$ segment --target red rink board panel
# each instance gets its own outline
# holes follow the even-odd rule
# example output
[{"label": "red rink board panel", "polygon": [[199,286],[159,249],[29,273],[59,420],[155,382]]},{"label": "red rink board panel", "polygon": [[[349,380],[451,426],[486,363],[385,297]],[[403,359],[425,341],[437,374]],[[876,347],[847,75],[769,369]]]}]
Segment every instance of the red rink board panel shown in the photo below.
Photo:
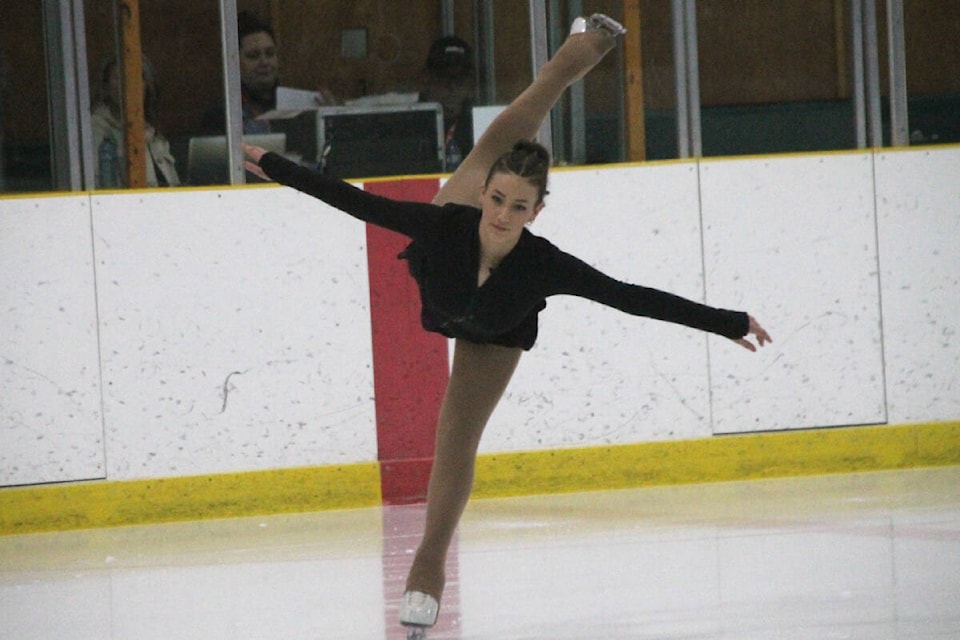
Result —
[{"label": "red rink board panel", "polygon": [[[406,236],[367,224],[367,236],[375,394],[376,398],[378,453],[381,469],[381,489],[385,504],[403,504],[424,500],[434,449],[436,421],[448,377],[448,349],[446,337],[424,331],[421,327],[419,294],[405,262],[396,258],[409,242]],[[437,179],[406,179],[396,181],[367,183],[363,186],[366,191],[394,199],[427,202],[432,200],[440,187]]]}]

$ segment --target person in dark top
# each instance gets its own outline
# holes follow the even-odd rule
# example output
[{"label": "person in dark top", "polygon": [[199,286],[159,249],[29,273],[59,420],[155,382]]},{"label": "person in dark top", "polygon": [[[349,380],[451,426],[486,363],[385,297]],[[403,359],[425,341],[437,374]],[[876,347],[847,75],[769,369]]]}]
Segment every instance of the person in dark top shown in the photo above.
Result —
[{"label": "person in dark top", "polygon": [[446,172],[453,172],[473,147],[473,125],[472,110],[476,97],[471,47],[459,37],[448,35],[435,40],[431,46],[425,63],[420,94],[420,102],[435,102],[441,105],[443,114],[445,166]]},{"label": "person in dark top", "polygon": [[[246,12],[241,12],[238,16],[238,34],[243,132],[247,134],[269,133],[270,129],[268,121],[256,119],[261,115],[276,108],[276,94],[279,83],[279,61],[274,33],[271,27]],[[226,114],[224,105],[218,105],[204,114],[203,121],[203,129],[208,132],[222,135],[226,128]]]},{"label": "person in dark top", "polygon": [[590,299],[631,314],[674,322],[737,340],[748,334],[749,324],[747,313],[719,310],[661,291],[616,281],[525,228],[543,209],[550,155],[544,147],[534,142],[519,141],[493,165],[481,193],[481,208],[451,202],[444,205],[396,201],[369,193],[350,184],[296,164],[275,153],[262,154],[258,148],[247,147],[250,156],[258,160],[258,168],[272,180],[307,193],[363,221],[401,233],[413,240],[399,256],[405,259],[421,293],[423,329],[476,343],[531,350],[537,337],[538,315],[549,296],[567,294]]},{"label": "person in dark top", "polygon": [[[259,117],[277,108],[277,91],[280,85],[280,60],[276,37],[273,28],[246,11],[238,14],[238,58],[241,86],[242,129],[244,134],[265,134],[271,131],[270,122]],[[221,104],[210,109],[203,115],[202,124],[203,131],[212,135],[222,135],[226,129],[226,108]],[[329,90],[319,87],[313,99],[317,106],[337,105],[338,100]]]},{"label": "person in dark top", "polygon": [[531,84],[492,124],[458,169],[442,187],[432,203],[401,202],[377,196],[253,146],[245,146],[248,171],[305,192],[361,220],[399,232],[412,239],[402,254],[421,292],[423,328],[455,339],[454,359],[438,422],[435,455],[428,489],[425,531],[409,574],[399,613],[402,624],[424,628],[435,624],[445,580],[444,569],[447,551],[472,487],[476,454],[483,429],[502,395],[524,350],[529,350],[536,340],[538,316],[549,296],[565,294],[585,297],[628,313],[676,323],[728,337],[753,352],[757,348],[746,336],[753,336],[761,347],[771,338],[748,313],[713,308],[668,293],[615,280],[525,229],[543,210],[550,156],[543,147],[530,141],[562,92],[596,65],[613,46],[623,27],[605,16],[597,15],[588,20],[579,19],[570,36]]}]

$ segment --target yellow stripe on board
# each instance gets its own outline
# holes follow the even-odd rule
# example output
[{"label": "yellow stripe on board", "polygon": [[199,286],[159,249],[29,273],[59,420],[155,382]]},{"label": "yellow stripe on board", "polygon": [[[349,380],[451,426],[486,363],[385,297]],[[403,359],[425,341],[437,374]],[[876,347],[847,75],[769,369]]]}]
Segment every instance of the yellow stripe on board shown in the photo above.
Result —
[{"label": "yellow stripe on board", "polygon": [[902,426],[852,427],[713,437],[704,439],[545,451],[484,455],[478,458],[473,498],[625,488],[656,485],[740,480],[790,476],[886,470],[927,466],[960,465],[960,422]]},{"label": "yellow stripe on board", "polygon": [[[804,475],[874,471],[927,466],[960,465],[960,421],[902,426],[851,427],[724,436],[702,439],[479,456],[473,498],[485,498],[532,494],[615,489],[656,485],[741,480]],[[22,533],[376,506],[381,504],[379,463],[120,482],[92,482],[0,489],[0,534]]]},{"label": "yellow stripe on board", "polygon": [[0,489],[0,534],[10,534],[192,520],[376,506],[381,504],[379,463],[367,463],[332,467],[300,468],[187,477],[115,482],[92,482]]}]

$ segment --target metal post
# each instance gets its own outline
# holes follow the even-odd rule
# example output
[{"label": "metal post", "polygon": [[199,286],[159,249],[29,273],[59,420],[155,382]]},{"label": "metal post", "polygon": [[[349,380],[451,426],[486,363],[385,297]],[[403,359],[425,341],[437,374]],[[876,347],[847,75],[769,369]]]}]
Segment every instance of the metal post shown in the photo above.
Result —
[{"label": "metal post", "polygon": [[672,0],[671,7],[672,15],[674,64],[675,72],[676,117],[677,137],[677,150],[678,158],[688,158],[690,154],[689,107],[689,96],[687,88],[687,50],[685,36],[684,0]]},{"label": "metal post", "polygon": [[455,35],[454,5],[454,0],[442,0],[441,5],[441,16],[443,35]]},{"label": "metal post", "polygon": [[[572,85],[569,90],[570,120],[570,137],[569,160],[573,165],[581,165],[586,163],[586,110],[584,82],[577,82]],[[584,15],[583,0],[569,0],[567,9],[566,22],[563,26],[568,27],[576,17]]]},{"label": "metal post", "polygon": [[70,6],[57,0],[44,0],[44,16],[46,72],[50,118],[51,174],[53,189],[79,190],[81,186],[80,138],[79,131],[75,65]]},{"label": "metal post", "polygon": [[[530,31],[532,46],[532,52],[533,78],[537,76],[540,68],[547,62],[549,54],[547,38],[547,21],[545,0],[529,0]],[[545,147],[552,154],[552,132],[550,117],[546,118],[537,135],[537,141]]]},{"label": "metal post", "polygon": [[867,101],[867,118],[869,130],[869,145],[874,148],[883,146],[880,84],[879,77],[879,62],[877,28],[876,9],[874,0],[863,0],[863,17],[865,60],[865,78]]},{"label": "metal post", "polygon": [[84,189],[91,190],[95,188],[95,156],[92,141],[91,97],[90,93],[86,43],[86,27],[83,2],[73,3],[72,12],[74,54],[77,82],[77,99],[80,148],[81,180]]},{"label": "metal post", "polygon": [[241,84],[239,66],[239,44],[236,0],[219,0],[221,23],[221,33],[225,98],[226,134],[229,164],[229,176],[231,184],[245,184],[245,175],[242,163],[243,156],[241,148],[243,129],[241,94]]},{"label": "metal post", "polygon": [[[550,112],[550,119],[552,128],[553,158],[554,164],[570,164],[570,142],[576,125],[573,119],[571,103],[573,95],[572,86],[570,96],[565,92],[554,104]],[[567,14],[563,12],[560,0],[547,0],[547,41],[550,46],[550,58],[557,52],[557,43],[562,42],[567,30],[563,26],[567,19]]]},{"label": "metal post", "polygon": [[864,25],[862,5],[862,0],[849,0],[849,5],[851,16],[850,26],[851,40],[852,82],[853,80],[852,94],[854,113],[854,122],[857,147],[861,149],[866,148],[866,116],[864,70]]},{"label": "metal post", "polygon": [[890,124],[891,130],[890,141],[893,146],[909,146],[908,106],[906,80],[905,42],[904,27],[904,13],[903,0],[887,0],[889,71],[890,81]]},{"label": "metal post", "polygon": [[[551,113],[553,160],[554,164],[568,164],[570,157],[569,150],[570,128],[572,124],[569,117],[571,107],[567,92],[564,92],[551,109]],[[547,0],[547,42],[551,58],[566,34],[564,26],[566,15],[562,13],[561,0]]]},{"label": "metal post", "polygon": [[696,0],[685,0],[685,9],[684,13],[685,23],[688,100],[688,116],[690,120],[690,152],[692,156],[698,158],[702,156],[702,145],[699,76],[698,49],[696,18]]},{"label": "metal post", "polygon": [[494,17],[491,0],[474,0],[474,32],[477,45],[475,49],[475,67],[477,71],[477,93],[480,99],[480,104],[489,105],[496,103],[496,68],[494,56],[495,46],[493,34]]}]

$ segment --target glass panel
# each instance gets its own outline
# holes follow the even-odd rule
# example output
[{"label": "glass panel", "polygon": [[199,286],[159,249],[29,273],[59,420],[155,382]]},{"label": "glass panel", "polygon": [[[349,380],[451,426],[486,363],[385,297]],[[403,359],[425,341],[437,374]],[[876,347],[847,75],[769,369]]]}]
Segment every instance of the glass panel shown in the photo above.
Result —
[{"label": "glass panel", "polygon": [[[623,157],[622,64],[622,47],[609,55],[573,90],[565,93],[552,114],[554,160],[560,164],[575,162],[599,163],[620,161]],[[456,4],[457,31],[466,35],[472,46],[481,46],[477,72],[477,105],[503,108],[526,89],[533,79],[531,28],[528,3],[511,0],[495,0],[490,3],[483,3],[477,15],[471,13],[472,1],[458,0]],[[600,12],[620,18],[621,4],[620,0],[589,0],[585,2],[548,1],[548,37],[550,51],[555,51],[566,38],[573,17]],[[483,55],[483,33],[486,28],[492,32],[492,66],[486,64],[487,56]],[[573,158],[575,144],[573,138],[578,135],[584,136],[577,153],[581,157]],[[478,117],[488,119],[493,116],[478,112]],[[487,91],[488,77],[493,90]]]},{"label": "glass panel", "polygon": [[641,5],[641,47],[645,120],[646,160],[655,160],[677,158],[676,83],[673,50],[673,30],[671,1],[667,0],[642,0]]},{"label": "glass panel", "polygon": [[[174,186],[180,184],[223,184],[227,182],[225,149],[212,161],[215,166],[197,170],[202,179],[190,180],[190,139],[206,134],[223,136],[223,131],[203,131],[203,114],[223,103],[223,88],[218,1],[214,0],[186,1],[142,0],[139,4],[143,65],[146,165],[148,186]],[[120,49],[114,0],[85,0],[85,12],[92,115],[93,146],[98,188],[119,188],[127,185],[124,167],[124,132],[123,111],[119,101],[117,53]]]},{"label": "glass panel", "polygon": [[53,189],[48,92],[44,73],[45,65],[43,6],[41,2],[1,2],[0,7],[0,104],[0,140],[2,147],[0,158],[0,192],[24,192],[49,190]]},{"label": "glass panel", "polygon": [[[320,12],[315,3],[272,3],[259,10],[247,2],[237,7],[261,21],[269,21],[275,34],[279,86],[284,89],[276,106],[270,95],[258,105],[253,105],[249,74],[247,78],[247,110],[265,111],[277,106],[294,117],[249,121],[246,128],[248,136],[253,134],[252,124],[283,136],[286,154],[305,163],[346,178],[440,172],[443,168],[440,149],[445,131],[440,108],[417,101],[424,87],[424,68],[432,42],[442,34],[439,2],[355,2],[348,0],[325,2]],[[464,87],[469,90],[463,97],[472,97],[476,82],[470,74]],[[249,43],[241,41],[241,58]],[[442,96],[430,96],[431,101],[444,102]],[[457,132],[469,132],[469,128],[457,125]]]},{"label": "glass panel", "polygon": [[[473,106],[506,105],[530,83],[532,74],[528,5],[515,0],[453,1],[454,34],[466,45],[467,66],[446,69],[447,83],[430,77],[430,48],[443,34],[439,3],[331,0],[319,12],[312,3],[281,3],[268,0],[238,0],[238,10],[269,25],[273,31],[275,79],[268,78],[269,46],[249,55],[248,85],[264,72],[265,96],[258,101],[256,88],[246,90],[246,134],[283,134],[283,150],[293,157],[356,177],[432,172],[466,154],[473,143]],[[850,64],[850,19],[847,0],[811,0],[802,4],[761,0],[697,0],[697,18],[704,155],[828,150],[855,147]],[[218,0],[140,0],[141,38],[147,66],[147,117],[155,135],[149,167],[156,184],[227,184],[224,155],[208,137],[222,137],[224,100]],[[48,78],[35,71],[45,67],[43,3],[0,2],[0,190],[5,192],[53,190]],[[904,2],[910,131],[912,143],[960,143],[960,48],[943,45],[960,41],[960,4],[928,0]],[[622,47],[585,78],[581,102],[569,102],[555,113],[557,161],[570,161],[574,128],[570,113],[582,118],[586,163],[616,162],[625,157]],[[676,115],[671,6],[666,0],[641,0],[644,105],[647,159],[676,158]],[[109,67],[116,54],[115,0],[84,0],[91,96],[95,113],[109,95]],[[573,10],[623,17],[620,0],[550,1],[553,49],[564,35]],[[285,120],[255,118],[274,107],[276,86],[299,90],[322,106]],[[881,74],[884,91],[884,137],[889,139],[885,3],[878,2]],[[437,146],[456,146],[436,159],[422,141],[431,137],[429,118],[440,119]],[[213,150],[225,167],[204,175],[198,149]],[[102,134],[95,140],[94,161],[108,169],[115,160],[102,147]],[[417,132],[422,148],[411,150],[408,138],[389,133],[399,128]],[[431,101],[443,108],[417,120],[411,113]],[[453,64],[459,53],[453,49],[438,64]],[[122,177],[100,182],[105,186],[125,183]],[[122,132],[122,121],[114,118],[111,130]],[[360,139],[372,129],[388,134]],[[377,118],[357,116],[380,109]]]},{"label": "glass panel", "polygon": [[809,0],[805,2],[771,2],[767,0],[698,0],[697,19],[702,117],[703,151],[704,156],[827,150],[855,147],[855,136],[847,55],[849,26],[844,0]]},{"label": "glass panel", "polygon": [[[622,38],[620,44],[603,59],[583,80],[586,155],[584,163],[589,164],[620,162],[625,158],[623,108],[623,60],[624,46]],[[604,13],[620,21],[624,20],[620,0],[588,0],[583,3],[582,13],[587,16],[597,13]],[[569,19],[565,24],[564,35],[569,29]]]},{"label": "glass panel", "polygon": [[119,36],[115,28],[115,2],[102,0],[85,0],[85,19],[91,111],[92,145],[96,188],[121,188],[126,186],[126,170],[124,162],[125,144],[121,86],[122,71],[118,65]]},{"label": "glass panel", "polygon": [[[212,161],[205,162],[197,151],[191,167],[190,149],[191,139],[210,135],[223,136],[222,130],[212,131],[204,127],[205,114],[220,107],[224,102],[224,79],[219,4],[218,0],[176,0],[175,4],[169,0],[140,0],[142,46],[144,54],[155,68],[157,88],[154,107],[148,115],[152,125],[169,141],[170,152],[174,159],[177,177],[182,184],[229,184],[225,146],[217,147],[224,150]],[[258,2],[257,6],[263,6],[267,2]]]},{"label": "glass panel", "polygon": [[960,55],[960,3],[937,0],[908,0],[904,5],[905,40],[909,130],[912,144],[960,143]]}]

